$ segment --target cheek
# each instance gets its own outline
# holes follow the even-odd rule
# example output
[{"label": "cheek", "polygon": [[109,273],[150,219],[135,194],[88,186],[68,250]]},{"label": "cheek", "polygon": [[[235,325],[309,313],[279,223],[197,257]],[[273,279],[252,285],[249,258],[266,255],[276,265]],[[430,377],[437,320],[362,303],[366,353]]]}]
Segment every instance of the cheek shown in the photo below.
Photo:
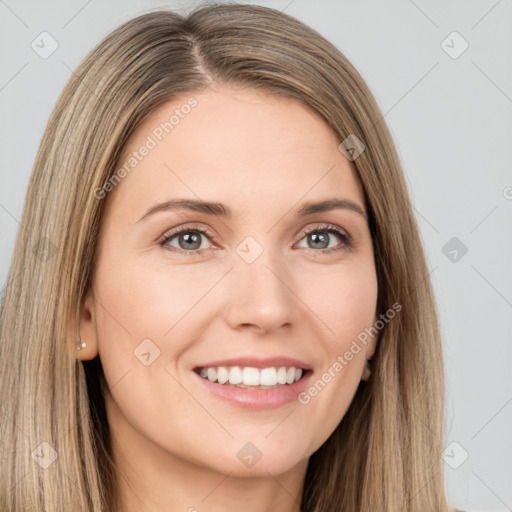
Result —
[{"label": "cheek", "polygon": [[[144,393],[151,394],[156,389],[168,386],[171,379],[165,369],[176,371],[182,358],[201,336],[215,316],[214,306],[207,295],[226,272],[224,265],[204,265],[199,276],[196,265],[160,263],[156,265],[143,264],[135,257],[128,257],[111,250],[110,255],[106,250],[103,259],[99,261],[95,287],[97,299],[96,305],[99,353],[107,381],[112,389],[122,380],[126,389],[129,381],[135,383],[129,393],[133,399],[140,398],[144,402]],[[161,382],[153,380],[158,372]],[[129,378],[125,378],[130,371]]]},{"label": "cheek", "polygon": [[360,380],[362,371],[366,362],[366,348],[371,349],[374,340],[367,335],[367,329],[372,326],[375,320],[378,290],[377,278],[374,266],[369,264],[360,264],[352,267],[332,283],[332,296],[329,306],[329,320],[335,334],[329,338],[327,350],[329,354],[326,370],[335,375],[332,379],[335,387],[340,388],[346,387],[348,394],[354,392]]},{"label": "cheek", "polygon": [[[304,409],[305,421],[316,425],[315,418],[324,418],[323,422],[316,426],[318,435],[315,440],[327,438],[340,422],[350,405],[359,385],[366,360],[366,347],[370,340],[369,336],[364,342],[365,330],[372,326],[375,318],[378,288],[375,266],[369,261],[340,268],[337,272],[330,271],[327,276],[317,275],[315,281],[317,285],[323,284],[321,294],[318,286],[309,290],[317,290],[307,296],[311,304],[315,304],[315,311],[328,328],[322,342],[322,363],[307,389],[298,397],[298,401]],[[315,449],[317,445],[311,445],[311,449]]]},{"label": "cheek", "polygon": [[370,270],[366,272],[353,271],[342,280],[334,285],[332,302],[330,306],[330,317],[336,336],[336,350],[341,351],[346,350],[348,345],[366,328],[372,325],[376,314],[377,294],[378,288],[375,274]]},{"label": "cheek", "polygon": [[171,293],[165,295],[166,283],[159,280],[145,266],[140,265],[136,268],[129,259],[113,251],[108,252],[107,247],[98,263],[95,286],[96,308],[96,322],[98,334],[98,348],[107,381],[112,388],[130,371],[132,375],[147,363],[151,362],[150,368],[158,366],[164,355],[161,340],[163,334],[173,327],[176,311],[180,309],[179,304],[170,302]]},{"label": "cheek", "polygon": [[[115,423],[119,429],[126,421],[137,431],[149,438],[185,439],[187,431],[193,431],[198,411],[197,403],[173,377],[178,375],[176,369],[181,356],[199,337],[206,321],[201,312],[201,299],[219,278],[212,274],[200,280],[184,265],[173,268],[169,265],[160,268],[142,265],[133,259],[119,257],[101,261],[98,269],[96,286],[97,302],[96,306],[98,333],[99,354],[113,403],[109,411],[111,423]],[[185,446],[191,451],[193,445]],[[182,418],[176,423],[176,417]]]},{"label": "cheek", "polygon": [[351,342],[362,331],[373,323],[376,311],[378,288],[376,272],[373,262],[369,257],[356,261],[347,261],[345,265],[340,265],[336,268],[332,267],[319,268],[314,272],[302,269],[303,278],[301,283],[302,295],[309,308],[323,323],[326,335],[324,341],[325,347],[331,355],[342,353]]},{"label": "cheek", "polygon": [[200,279],[193,265],[165,265],[158,267],[142,264],[134,259],[117,260],[114,266],[105,262],[97,276],[97,293],[98,301],[103,306],[100,324],[102,330],[100,338],[122,344],[128,341],[132,349],[145,338],[162,341],[176,336],[191,320],[199,320],[197,313],[201,300],[222,274],[222,269],[211,269],[203,271]]}]

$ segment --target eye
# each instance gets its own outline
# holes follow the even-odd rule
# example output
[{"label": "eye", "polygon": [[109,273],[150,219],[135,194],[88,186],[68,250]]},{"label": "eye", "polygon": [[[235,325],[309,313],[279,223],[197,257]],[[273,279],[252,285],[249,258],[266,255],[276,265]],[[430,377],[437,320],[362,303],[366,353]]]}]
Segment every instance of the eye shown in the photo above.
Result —
[{"label": "eye", "polygon": [[[305,248],[317,253],[329,253],[345,249],[350,249],[354,246],[351,237],[342,229],[334,225],[323,225],[321,224],[310,227],[302,232],[300,241],[305,239],[307,243],[312,244]],[[208,230],[200,226],[194,225],[184,227],[175,229],[165,234],[159,244],[169,250],[186,255],[193,255],[198,254],[210,248],[203,245],[203,238],[214,240],[215,235]],[[336,244],[332,242],[336,236],[341,243]]]},{"label": "eye", "polygon": [[[198,226],[188,226],[188,227],[177,229],[165,234],[163,239],[159,244],[174,251],[192,255],[203,251],[209,248],[203,246],[203,238],[213,238],[213,235],[207,230]],[[174,239],[175,243],[171,243]]]},{"label": "eye", "polygon": [[[312,244],[306,248],[315,250],[315,252],[319,252],[328,253],[344,249],[348,249],[352,248],[352,239],[344,230],[333,225],[316,225],[304,230],[301,234],[302,238],[301,241],[305,239],[307,244],[308,243]],[[341,242],[341,244],[332,243],[334,234]]]}]

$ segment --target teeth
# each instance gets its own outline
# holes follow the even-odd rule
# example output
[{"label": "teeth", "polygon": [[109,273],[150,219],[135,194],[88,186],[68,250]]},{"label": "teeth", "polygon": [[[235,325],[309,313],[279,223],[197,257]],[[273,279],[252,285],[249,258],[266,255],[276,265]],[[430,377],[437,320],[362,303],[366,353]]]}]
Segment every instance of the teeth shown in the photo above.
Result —
[{"label": "teeth", "polygon": [[237,384],[242,383],[242,370],[238,367],[231,367],[233,368],[225,369],[228,371],[229,375],[229,383],[232,384]]},{"label": "teeth", "polygon": [[257,368],[249,367],[244,367],[242,373],[242,381],[244,385],[256,386],[260,385],[260,372]]},{"label": "teeth", "polygon": [[200,376],[212,382],[217,382],[222,385],[227,383],[241,387],[260,387],[264,388],[278,385],[291,384],[298,381],[302,377],[303,369],[292,367],[271,367],[260,369],[253,367],[243,367],[235,366],[233,367],[217,367],[201,368],[199,372]]},{"label": "teeth", "polygon": [[286,384],[287,380],[286,378],[287,376],[287,371],[285,367],[280,367],[277,372],[277,382],[280,384]]},{"label": "teeth", "polygon": [[260,371],[259,382],[260,385],[271,386],[273,386],[277,384],[277,372],[275,368],[271,367],[272,368],[265,368]]},{"label": "teeth", "polygon": [[229,379],[229,373],[230,373],[227,368],[223,367],[218,367],[217,370],[217,379],[219,383],[219,384],[223,384],[227,382]]}]

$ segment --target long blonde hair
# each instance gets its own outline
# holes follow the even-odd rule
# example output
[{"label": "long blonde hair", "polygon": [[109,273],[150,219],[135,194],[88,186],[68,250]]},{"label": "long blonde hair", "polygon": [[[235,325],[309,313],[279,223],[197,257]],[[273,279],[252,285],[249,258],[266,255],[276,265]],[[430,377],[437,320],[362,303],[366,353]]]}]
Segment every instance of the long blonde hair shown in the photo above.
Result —
[{"label": "long blonde hair", "polygon": [[366,197],[379,285],[378,310],[381,314],[398,301],[403,310],[381,330],[370,381],[360,385],[350,407],[334,433],[309,460],[301,508],[302,512],[373,512],[377,511],[442,512],[448,510],[443,483],[443,362],[435,304],[421,243],[396,149],[379,108],[363,79],[340,51],[312,29],[291,16],[261,5],[219,4],[200,7],[185,16],[169,11],[152,12],[128,21],[108,35],[76,69],[57,102],[44,133],[31,176],[2,303],[0,322],[0,373],[1,457],[0,506],[1,511],[53,511],[94,512],[118,510],[115,468],[113,464],[103,396],[104,383],[100,359],[80,363],[69,348],[77,328],[77,310],[92,282],[98,230],[105,201],[94,195],[115,173],[120,153],[135,128],[160,105],[180,95],[202,91],[213,82],[258,89],[271,94],[294,98],[318,113],[342,141],[352,133],[367,146],[354,163]]}]

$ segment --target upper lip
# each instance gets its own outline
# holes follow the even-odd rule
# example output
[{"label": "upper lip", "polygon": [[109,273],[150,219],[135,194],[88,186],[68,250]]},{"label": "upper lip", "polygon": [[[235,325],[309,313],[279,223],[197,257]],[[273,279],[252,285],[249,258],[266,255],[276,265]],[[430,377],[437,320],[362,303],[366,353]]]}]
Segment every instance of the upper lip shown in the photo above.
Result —
[{"label": "upper lip", "polygon": [[311,366],[304,362],[297,359],[284,356],[278,356],[269,358],[255,357],[243,357],[212,361],[196,366],[195,369],[202,368],[226,366],[233,366],[262,368],[273,367],[283,367],[283,366],[299,368],[306,370],[311,369]]}]

